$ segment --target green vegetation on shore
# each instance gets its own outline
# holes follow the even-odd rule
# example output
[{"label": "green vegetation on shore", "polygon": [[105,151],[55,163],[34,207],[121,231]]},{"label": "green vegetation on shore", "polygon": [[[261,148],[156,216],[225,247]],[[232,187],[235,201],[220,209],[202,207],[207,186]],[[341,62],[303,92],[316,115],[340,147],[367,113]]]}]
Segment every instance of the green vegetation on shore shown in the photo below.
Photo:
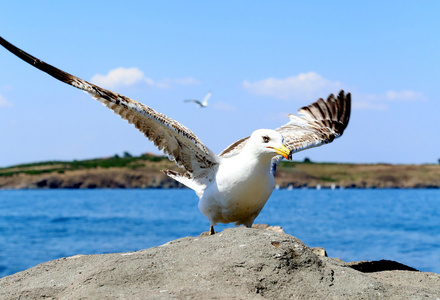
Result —
[{"label": "green vegetation on shore", "polygon": [[[167,169],[180,170],[167,157],[148,154],[135,157],[126,152],[121,156],[116,155],[107,158],[67,161],[51,161],[28,164],[23,164],[0,169],[0,189],[47,188],[147,188],[151,187],[158,188],[181,187],[181,185],[163,174],[160,170]],[[301,162],[293,162],[283,161],[278,165],[275,179],[277,187],[283,188],[290,187],[295,188],[310,187],[335,188],[339,187],[346,188],[440,188],[440,165],[407,165],[373,164],[325,163],[314,163],[309,158]]]},{"label": "green vegetation on shore", "polygon": [[133,169],[144,166],[144,165],[139,162],[146,161],[157,162],[167,160],[167,157],[163,156],[157,156],[149,154],[145,154],[136,157],[129,155],[125,155],[121,157],[117,155],[107,158],[101,158],[85,160],[63,161],[51,161],[32,163],[18,165],[5,168],[0,168],[0,176],[10,176],[20,174],[39,175],[39,174],[56,172],[61,174],[67,171],[86,169],[107,168],[123,168],[127,167]]}]

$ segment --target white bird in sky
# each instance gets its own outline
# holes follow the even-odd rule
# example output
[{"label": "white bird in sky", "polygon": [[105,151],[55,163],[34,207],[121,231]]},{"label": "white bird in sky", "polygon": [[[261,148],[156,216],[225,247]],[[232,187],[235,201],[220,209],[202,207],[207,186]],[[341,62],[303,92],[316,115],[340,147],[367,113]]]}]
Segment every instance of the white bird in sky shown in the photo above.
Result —
[{"label": "white bird in sky", "polygon": [[210,234],[215,234],[214,226],[219,223],[233,223],[250,227],[263,208],[274,188],[274,167],[283,157],[290,160],[293,153],[332,142],[336,138],[342,135],[349,122],[351,107],[351,95],[342,91],[335,97],[332,93],[325,102],[322,98],[315,102],[298,110],[301,116],[289,114],[290,121],[276,130],[266,129],[258,129],[249,136],[233,143],[218,155],[205,146],[193,132],[175,120],[141,103],[117,93],[107,90],[67,73],[44,62],[19,49],[0,37],[0,44],[21,59],[61,81],[86,92],[132,124],[140,131],[182,169],[182,174],[168,169],[162,172],[195,191],[199,198],[199,209],[210,221]]},{"label": "white bird in sky", "polygon": [[208,101],[212,94],[211,92],[208,92],[206,96],[204,98],[202,102],[198,100],[194,99],[189,99],[183,100],[186,102],[192,102],[197,104],[199,108],[207,107],[208,105]]}]

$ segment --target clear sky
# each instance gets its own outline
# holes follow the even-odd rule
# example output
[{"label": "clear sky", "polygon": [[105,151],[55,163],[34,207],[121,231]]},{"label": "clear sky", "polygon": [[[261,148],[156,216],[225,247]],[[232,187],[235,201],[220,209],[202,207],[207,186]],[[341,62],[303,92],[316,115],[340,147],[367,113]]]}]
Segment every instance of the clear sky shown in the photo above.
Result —
[{"label": "clear sky", "polygon": [[[276,128],[288,122],[287,115],[319,98],[343,89],[352,93],[353,107],[350,123],[344,135],[332,144],[298,153],[293,160],[309,159],[320,162],[387,163],[437,163],[440,156],[440,104],[438,91],[440,80],[440,1],[171,1],[80,1],[3,1],[0,13],[0,36],[33,55],[72,74],[137,100],[179,121],[196,133],[201,140],[216,153],[258,128]],[[4,49],[0,47],[0,167],[46,160],[68,160],[104,157],[127,152],[136,155],[147,152],[160,153],[142,134],[85,93],[62,83],[23,62]],[[182,100],[189,98],[201,99],[211,90],[210,107],[202,109]]]}]

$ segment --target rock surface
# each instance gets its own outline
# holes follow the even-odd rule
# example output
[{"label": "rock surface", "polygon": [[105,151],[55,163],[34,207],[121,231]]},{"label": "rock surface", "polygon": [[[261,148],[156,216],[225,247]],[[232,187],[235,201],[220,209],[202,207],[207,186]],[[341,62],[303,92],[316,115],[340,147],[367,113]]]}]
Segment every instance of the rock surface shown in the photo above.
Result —
[{"label": "rock surface", "polygon": [[[340,260],[317,255],[298,239],[282,232],[240,227],[226,230],[212,236],[186,237],[168,243],[161,246],[135,252],[95,255],[79,255],[47,262],[27,270],[0,279],[0,299],[259,299],[440,299],[440,274],[396,270],[376,272],[368,265],[370,273],[366,273],[356,270]],[[388,264],[401,269],[400,264]]]}]

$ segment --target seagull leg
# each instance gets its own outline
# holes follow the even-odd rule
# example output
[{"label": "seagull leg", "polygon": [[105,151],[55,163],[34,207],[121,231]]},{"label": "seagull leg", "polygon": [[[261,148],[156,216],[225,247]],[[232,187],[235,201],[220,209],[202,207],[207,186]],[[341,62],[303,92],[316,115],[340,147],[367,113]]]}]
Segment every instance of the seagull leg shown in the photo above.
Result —
[{"label": "seagull leg", "polygon": [[214,227],[212,226],[210,226],[210,230],[209,235],[214,235],[215,234]]}]

